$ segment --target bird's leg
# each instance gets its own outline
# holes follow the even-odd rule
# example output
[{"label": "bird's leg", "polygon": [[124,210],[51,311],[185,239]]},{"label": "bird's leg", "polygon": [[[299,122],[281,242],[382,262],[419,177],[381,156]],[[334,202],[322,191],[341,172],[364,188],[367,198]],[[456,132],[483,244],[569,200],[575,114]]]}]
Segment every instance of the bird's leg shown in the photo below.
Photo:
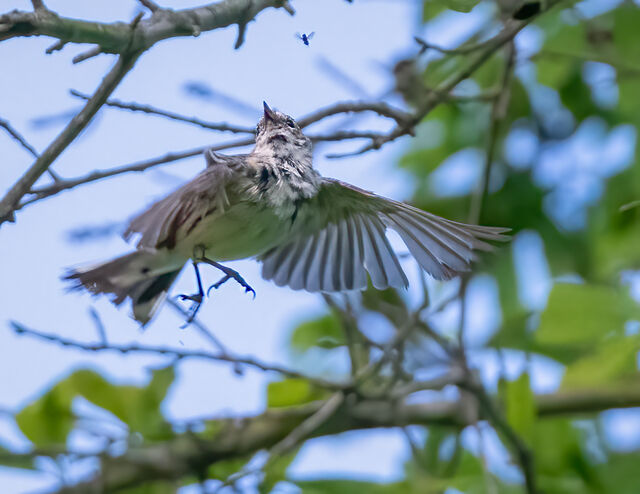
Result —
[{"label": "bird's leg", "polygon": [[193,302],[192,306],[189,310],[188,316],[185,325],[182,327],[185,327],[193,321],[196,315],[202,304],[204,296],[204,292],[200,274],[197,261],[193,259],[192,263],[195,271],[197,282],[198,288],[198,292],[191,295],[182,294],[178,296],[182,300],[189,300]]},{"label": "bird's leg", "polygon": [[212,288],[217,289],[229,280],[233,279],[246,290],[244,292],[251,292],[255,299],[256,292],[243,278],[238,272],[217,262],[203,256],[197,258],[197,261],[213,266],[223,272],[224,276],[217,282],[209,287],[207,291],[208,296]]}]

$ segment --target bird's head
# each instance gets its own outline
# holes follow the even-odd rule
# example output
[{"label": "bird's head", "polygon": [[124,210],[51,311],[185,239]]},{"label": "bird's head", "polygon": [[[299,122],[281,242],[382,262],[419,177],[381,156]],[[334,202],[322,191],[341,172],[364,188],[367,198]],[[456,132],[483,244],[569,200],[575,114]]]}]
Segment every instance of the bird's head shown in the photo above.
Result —
[{"label": "bird's head", "polygon": [[263,101],[264,113],[257,126],[256,133],[256,151],[268,151],[273,154],[282,156],[288,154],[311,153],[311,142],[309,138],[304,135],[300,127],[293,118],[281,112],[272,109]]}]

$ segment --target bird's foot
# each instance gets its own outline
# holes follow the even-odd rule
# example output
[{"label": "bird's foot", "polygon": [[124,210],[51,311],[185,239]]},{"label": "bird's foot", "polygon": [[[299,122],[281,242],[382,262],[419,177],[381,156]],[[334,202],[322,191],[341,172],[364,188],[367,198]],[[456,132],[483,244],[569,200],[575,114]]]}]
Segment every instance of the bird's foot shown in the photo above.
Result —
[{"label": "bird's foot", "polygon": [[232,269],[222,265],[216,263],[216,267],[222,271],[225,275],[217,282],[209,287],[207,291],[207,296],[209,296],[210,291],[213,289],[217,289],[225,283],[231,279],[235,280],[237,283],[245,289],[245,294],[250,292],[253,294],[253,298],[255,298],[256,294],[255,290],[249,285],[239,273]]}]

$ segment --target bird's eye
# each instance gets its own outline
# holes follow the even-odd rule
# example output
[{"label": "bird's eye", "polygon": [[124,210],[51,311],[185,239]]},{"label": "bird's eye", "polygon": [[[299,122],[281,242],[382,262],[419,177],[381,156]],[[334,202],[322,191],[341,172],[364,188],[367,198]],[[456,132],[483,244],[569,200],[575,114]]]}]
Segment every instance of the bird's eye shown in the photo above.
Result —
[{"label": "bird's eye", "polygon": [[295,128],[295,122],[290,118],[286,120],[287,125],[292,128]]}]

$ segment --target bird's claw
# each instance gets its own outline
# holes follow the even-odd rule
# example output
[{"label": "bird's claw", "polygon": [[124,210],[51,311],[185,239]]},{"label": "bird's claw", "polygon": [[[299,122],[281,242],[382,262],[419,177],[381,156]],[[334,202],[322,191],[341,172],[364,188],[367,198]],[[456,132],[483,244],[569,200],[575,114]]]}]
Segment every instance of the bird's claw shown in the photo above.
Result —
[{"label": "bird's claw", "polygon": [[217,282],[210,286],[207,290],[207,297],[212,289],[217,289],[225,283],[231,279],[233,279],[241,286],[245,289],[245,293],[252,292],[254,300],[257,292],[244,280],[240,274],[233,270],[229,268],[225,268],[225,275]]}]

